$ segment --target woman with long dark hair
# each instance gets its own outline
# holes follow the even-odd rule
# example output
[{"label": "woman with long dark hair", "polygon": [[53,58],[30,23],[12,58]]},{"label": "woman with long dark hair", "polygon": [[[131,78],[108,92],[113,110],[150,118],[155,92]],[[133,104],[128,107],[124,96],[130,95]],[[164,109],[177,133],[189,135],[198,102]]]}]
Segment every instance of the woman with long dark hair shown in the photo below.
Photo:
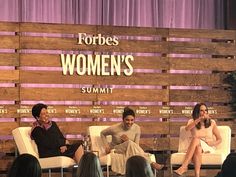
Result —
[{"label": "woman with long dark hair", "polygon": [[211,153],[215,151],[215,146],[216,146],[221,143],[222,140],[216,123],[211,117],[208,113],[208,109],[206,104],[202,103],[198,103],[200,104],[196,104],[193,110],[192,115],[192,119],[189,120],[186,127],[185,126],[186,131],[191,131],[192,137],[192,139],[187,151],[186,154],[185,158],[181,166],[181,167],[174,171],[176,174],[181,175],[187,171],[188,167],[188,165],[191,161],[192,160],[194,164],[195,173],[195,177],[200,177],[200,173],[201,163],[202,153]]}]

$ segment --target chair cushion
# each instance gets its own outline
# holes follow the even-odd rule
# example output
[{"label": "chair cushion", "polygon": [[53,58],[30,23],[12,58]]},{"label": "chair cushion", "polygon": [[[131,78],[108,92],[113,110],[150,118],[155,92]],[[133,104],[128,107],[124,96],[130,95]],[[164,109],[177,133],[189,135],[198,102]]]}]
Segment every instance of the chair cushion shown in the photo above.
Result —
[{"label": "chair cushion", "polygon": [[[221,165],[224,161],[226,157],[224,154],[214,153],[206,153],[202,155],[202,165]],[[182,164],[184,160],[185,156],[186,153],[173,153],[171,156],[171,164]]]},{"label": "chair cushion", "polygon": [[64,156],[54,156],[56,157],[40,158],[39,157],[39,162],[40,164],[42,169],[53,168],[58,168],[58,167],[62,168],[66,168],[71,166],[75,164],[75,161],[71,158]]}]

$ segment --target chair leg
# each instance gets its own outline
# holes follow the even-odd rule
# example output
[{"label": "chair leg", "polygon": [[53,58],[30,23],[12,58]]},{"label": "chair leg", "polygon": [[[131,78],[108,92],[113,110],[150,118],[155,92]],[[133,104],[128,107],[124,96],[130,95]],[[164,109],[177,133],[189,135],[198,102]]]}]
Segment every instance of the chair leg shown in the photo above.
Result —
[{"label": "chair leg", "polygon": [[158,170],[154,169],[154,176],[156,177],[157,175],[157,171]]},{"label": "chair leg", "polygon": [[109,177],[109,166],[107,164],[107,177]]},{"label": "chair leg", "polygon": [[51,177],[51,169],[49,169],[48,172],[48,176]]},{"label": "chair leg", "polygon": [[61,168],[61,177],[63,177],[63,168]]},{"label": "chair leg", "polygon": [[170,164],[171,176],[173,173],[173,168],[171,162]]}]

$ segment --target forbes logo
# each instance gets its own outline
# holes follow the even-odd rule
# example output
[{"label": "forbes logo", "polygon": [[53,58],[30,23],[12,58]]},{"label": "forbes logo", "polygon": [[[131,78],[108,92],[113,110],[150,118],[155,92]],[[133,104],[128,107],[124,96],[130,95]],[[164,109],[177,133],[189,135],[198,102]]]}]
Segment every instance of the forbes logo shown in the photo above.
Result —
[{"label": "forbes logo", "polygon": [[117,46],[119,43],[118,38],[116,36],[110,37],[111,36],[105,37],[100,34],[99,34],[96,36],[87,35],[86,33],[78,33],[78,40],[77,44],[82,45],[80,44],[93,45],[100,45]]}]

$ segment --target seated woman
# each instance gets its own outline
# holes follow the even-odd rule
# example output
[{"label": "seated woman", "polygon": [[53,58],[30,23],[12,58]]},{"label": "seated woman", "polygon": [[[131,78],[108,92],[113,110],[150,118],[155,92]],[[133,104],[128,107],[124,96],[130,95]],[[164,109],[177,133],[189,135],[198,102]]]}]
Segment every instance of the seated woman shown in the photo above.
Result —
[{"label": "seated woman", "polygon": [[[136,124],[134,123],[135,115],[134,111],[127,107],[124,109],[123,116],[123,122],[117,124],[110,127],[106,129],[101,132],[101,137],[105,146],[105,150],[107,154],[110,153],[111,149],[114,149],[114,153],[111,154],[111,165],[112,171],[113,171],[120,174],[124,174],[125,172],[125,166],[126,160],[130,157],[134,155],[138,155],[142,156],[150,163],[152,167],[158,170],[162,169],[163,165],[151,161],[149,153],[145,153],[141,147],[139,146],[140,134],[141,134],[140,127]],[[106,139],[106,136],[108,136],[111,135],[112,137],[112,142],[109,144]]]},{"label": "seated woman", "polygon": [[47,105],[40,103],[37,104],[32,107],[32,113],[33,117],[37,120],[33,123],[33,125],[31,133],[31,137],[36,143],[38,148],[39,156],[40,157],[65,156],[67,156],[75,159],[76,162],[79,163],[80,159],[83,154],[83,145],[82,147],[83,142],[81,141],[78,143],[72,144],[70,145],[61,132],[57,125],[55,121],[50,121],[47,109]]},{"label": "seated woman", "polygon": [[148,163],[144,157],[135,155],[129,158],[126,163],[126,172],[125,177],[154,177],[154,175],[151,168],[150,164]]},{"label": "seated woman", "polygon": [[201,160],[202,154],[203,153],[210,153],[214,152],[216,146],[221,143],[222,140],[216,123],[211,117],[208,113],[208,110],[206,104],[202,103],[198,103],[200,104],[196,104],[193,110],[192,117],[193,118],[188,121],[186,128],[185,126],[186,131],[191,131],[192,137],[193,137],[186,153],[186,155],[181,167],[174,171],[176,174],[181,175],[187,171],[188,167],[188,165],[191,161],[192,160],[194,164],[195,173],[195,177],[200,177]]}]

